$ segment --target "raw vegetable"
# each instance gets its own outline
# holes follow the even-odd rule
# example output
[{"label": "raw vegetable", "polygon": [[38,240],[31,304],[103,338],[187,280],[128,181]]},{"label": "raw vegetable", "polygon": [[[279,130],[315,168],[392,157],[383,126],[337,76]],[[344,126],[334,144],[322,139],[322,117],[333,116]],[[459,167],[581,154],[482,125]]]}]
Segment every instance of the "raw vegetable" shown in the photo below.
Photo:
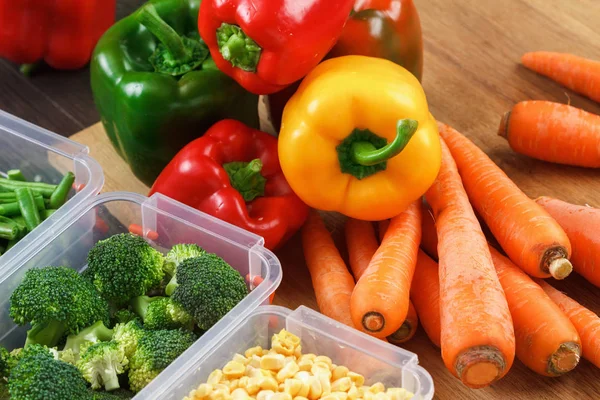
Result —
[{"label": "raw vegetable", "polygon": [[540,51],[523,54],[522,61],[524,66],[561,84],[576,92],[586,96],[595,101],[600,102],[600,62],[565,53],[560,53]]},{"label": "raw vegetable", "polygon": [[[185,260],[189,258],[198,257],[205,253],[205,250],[196,244],[175,244],[169,251],[165,257],[165,261],[163,265],[163,271],[171,277],[175,276],[176,269],[179,264]],[[168,295],[172,294],[167,292]]]},{"label": "raw vegetable", "polygon": [[600,210],[587,206],[580,206],[572,204],[556,199],[548,197],[541,197],[535,200],[540,205],[556,220],[565,231],[569,239],[572,246],[572,253],[571,260],[575,271],[596,286],[600,287],[600,272],[597,268],[600,263],[600,243],[598,240],[598,233],[600,229]]},{"label": "raw vegetable", "polygon": [[15,190],[16,195],[18,204],[22,215],[24,217],[27,228],[30,231],[34,230],[42,221],[33,194],[32,190],[29,188],[20,188]]},{"label": "raw vegetable", "polygon": [[6,217],[0,216],[0,239],[6,239],[11,240],[16,239],[19,235],[21,231],[20,226],[14,221]]},{"label": "raw vegetable", "polygon": [[283,118],[284,123],[279,139],[279,157],[283,171],[290,185],[299,197],[311,207],[325,211],[336,211],[353,218],[372,221],[394,217],[405,210],[426,191],[437,175],[440,163],[440,151],[437,127],[429,111],[425,95],[417,79],[405,69],[389,61],[361,56],[347,56],[327,60],[315,68],[303,81],[299,89],[286,107]]},{"label": "raw vegetable", "polygon": [[150,195],[159,192],[201,211],[261,236],[265,239],[265,246],[270,249],[278,248],[294,234],[304,224],[309,208],[294,194],[282,173],[277,152],[277,140],[268,134],[251,128],[237,121],[231,120],[223,120],[216,124],[201,138],[195,140],[182,149],[159,176],[152,188]]},{"label": "raw vegetable", "polygon": [[182,328],[192,330],[194,323],[192,316],[188,313],[178,304],[169,298],[156,296],[157,297],[140,296],[132,300],[132,306],[135,311],[142,319],[144,324],[144,328],[149,330],[172,329]]},{"label": "raw vegetable", "polygon": [[126,357],[131,360],[137,348],[139,341],[146,331],[139,320],[135,319],[125,323],[117,324],[114,329],[113,339],[120,345],[123,350]]},{"label": "raw vegetable", "polygon": [[59,184],[56,189],[52,194],[50,198],[50,209],[56,209],[62,206],[66,201],[69,192],[72,186],[75,181],[75,176],[72,172],[68,172],[63,178]]},{"label": "raw vegetable", "polygon": [[[225,118],[234,118],[254,127],[259,127],[258,108],[258,96],[249,93],[217,68],[205,44],[200,40],[197,29],[200,0],[154,0],[144,5],[137,11],[113,25],[103,36],[96,47],[90,65],[93,96],[104,127],[111,142],[118,153],[129,165],[134,173],[141,181],[150,186],[169,162],[186,144],[199,137],[215,123]],[[184,42],[200,50],[190,53],[186,51]],[[157,57],[165,57],[162,64]]]},{"label": "raw vegetable", "polygon": [[437,233],[433,213],[430,206],[425,202],[423,201],[421,205],[423,218],[422,219],[422,232],[421,247],[425,252],[428,255],[435,260],[439,259],[438,258],[438,250],[437,252],[438,242]]},{"label": "raw vegetable", "polygon": [[99,342],[110,341],[113,336],[113,330],[106,327],[103,321],[99,321],[74,334],[67,336],[66,342],[60,354],[60,358],[64,361],[69,362],[75,365],[79,359],[81,353],[85,351],[90,346]]},{"label": "raw vegetable", "polygon": [[420,249],[417,258],[417,263],[411,286],[410,296],[419,317],[419,321],[429,338],[435,346],[440,347],[440,336],[441,332],[440,319],[440,288],[438,268],[438,264]]},{"label": "raw vegetable", "polygon": [[504,115],[500,124],[498,134],[507,139],[511,148],[518,153],[541,160],[561,164],[593,168],[600,168],[600,116],[585,111],[569,105],[545,101],[524,101],[515,105],[512,110]]},{"label": "raw vegetable", "polygon": [[36,194],[41,195],[45,198],[50,198],[56,189],[58,185],[54,185],[40,182],[26,182],[11,180],[4,178],[0,178],[0,186],[1,186],[10,191],[13,191],[20,188],[29,188]]},{"label": "raw vegetable", "polygon": [[451,151],[461,176],[464,187],[473,206],[484,220],[503,249],[513,262],[531,276],[545,278],[552,276],[557,279],[565,279],[573,269],[568,259],[571,252],[571,246],[566,234],[554,219],[542,208],[520,190],[517,186],[489,157],[467,138],[452,128],[444,124],[440,124],[440,133]]},{"label": "raw vegetable", "polygon": [[541,286],[544,291],[558,306],[567,316],[575,327],[580,335],[583,351],[583,357],[595,365],[600,368],[600,331],[600,318],[594,313],[542,280],[537,280],[537,283]]},{"label": "raw vegetable", "polygon": [[360,279],[364,272],[367,268],[372,258],[379,246],[372,223],[368,221],[363,221],[350,218],[345,222],[345,235],[349,258],[349,262],[352,273],[356,281]]},{"label": "raw vegetable", "polygon": [[110,341],[108,342],[101,342],[91,345],[82,355],[77,363],[77,367],[83,376],[91,385],[91,389],[98,389],[102,387],[109,392],[120,388],[118,374],[122,374],[129,361],[125,356],[123,350],[116,341]]},{"label": "raw vegetable", "polygon": [[[7,203],[0,204],[0,215],[8,217],[17,217],[23,214],[19,203],[16,197],[16,191],[15,194],[15,202]],[[45,206],[44,200],[41,196],[37,196],[33,195],[33,206],[32,210],[35,208],[38,212],[44,210]],[[21,188],[16,190],[26,191],[31,189],[25,188]],[[27,209],[25,213],[29,213],[29,209]]]},{"label": "raw vegetable", "polygon": [[26,179],[20,170],[16,169],[14,169],[6,172],[7,178],[10,180],[22,181],[26,181]]},{"label": "raw vegetable", "polygon": [[400,328],[408,315],[410,285],[413,277],[421,235],[421,211],[418,202],[413,202],[406,211],[392,219],[383,241],[373,257],[367,269],[357,283],[352,293],[351,304],[351,315],[355,327],[360,330],[376,337],[383,338],[392,334]]},{"label": "raw vegetable", "polygon": [[581,353],[581,341],[575,328],[559,308],[530,277],[517,267],[507,258],[490,246],[490,252],[511,313],[515,332],[516,346],[516,354],[520,361],[528,367],[539,374],[547,376],[559,376],[573,369],[578,365]]},{"label": "raw vegetable", "polygon": [[276,92],[301,79],[317,66],[334,45],[342,32],[352,8],[354,0],[204,0],[201,4],[198,25],[200,34],[208,46],[215,63],[221,71],[233,78],[247,90],[255,94],[264,95]]},{"label": "raw vegetable", "polygon": [[418,321],[419,321],[417,313],[412,301],[409,301],[409,306],[406,318],[398,330],[386,338],[391,344],[399,345],[408,341],[415,335],[418,327]]},{"label": "raw vegetable", "polygon": [[[440,294],[441,347],[443,360],[448,369],[466,385],[473,388],[485,387],[503,377],[512,366],[515,352],[515,340],[512,322],[506,299],[494,268],[485,237],[478,222],[461,181],[457,167],[447,146],[442,141],[442,167],[436,181],[426,194],[426,200],[431,206],[435,217],[438,239]],[[469,314],[469,318],[465,318],[465,309]]]},{"label": "raw vegetable", "polygon": [[354,327],[350,312],[350,300],[355,284],[354,280],[343,260],[317,210],[312,210],[302,229],[302,243],[306,265],[309,269],[318,306],[321,313],[341,323]]}]

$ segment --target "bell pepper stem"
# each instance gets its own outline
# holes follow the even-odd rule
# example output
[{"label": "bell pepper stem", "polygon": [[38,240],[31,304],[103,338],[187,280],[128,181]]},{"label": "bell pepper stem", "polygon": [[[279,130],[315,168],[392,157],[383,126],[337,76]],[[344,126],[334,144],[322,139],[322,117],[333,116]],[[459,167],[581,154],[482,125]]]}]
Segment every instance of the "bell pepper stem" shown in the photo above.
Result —
[{"label": "bell pepper stem", "polygon": [[246,202],[252,201],[257,197],[264,196],[265,192],[266,179],[261,173],[263,165],[260,159],[256,159],[249,162],[235,162],[224,164],[223,167],[229,176],[232,187],[240,193]]},{"label": "bell pepper stem", "polygon": [[386,161],[394,157],[404,150],[417,130],[418,124],[417,120],[408,119],[404,119],[397,122],[397,133],[395,139],[390,143],[380,149],[376,149],[372,143],[364,141],[355,142],[352,146],[352,156],[354,161],[359,164],[365,166],[372,166]]},{"label": "bell pepper stem", "polygon": [[152,4],[147,4],[138,11],[137,18],[138,22],[145,26],[167,49],[173,58],[182,62],[186,62],[190,57],[190,55],[186,49],[183,41],[180,35],[159,16],[155,8]]},{"label": "bell pepper stem", "polygon": [[32,63],[28,64],[23,64],[19,67],[20,73],[27,77],[30,77],[33,71],[37,68],[38,64],[36,63]]},{"label": "bell pepper stem", "polygon": [[230,62],[233,66],[249,72],[255,72],[259,62],[262,50],[260,46],[239,27],[240,26],[224,23],[217,29],[217,40],[220,52],[224,59]]}]

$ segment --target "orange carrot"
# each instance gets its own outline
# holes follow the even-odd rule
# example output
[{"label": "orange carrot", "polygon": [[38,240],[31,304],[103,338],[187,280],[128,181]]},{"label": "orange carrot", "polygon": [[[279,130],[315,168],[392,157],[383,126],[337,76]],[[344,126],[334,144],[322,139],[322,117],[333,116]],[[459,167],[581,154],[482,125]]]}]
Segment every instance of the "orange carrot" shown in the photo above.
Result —
[{"label": "orange carrot", "polygon": [[418,326],[418,321],[419,321],[417,312],[412,302],[413,301],[409,301],[409,307],[407,316],[405,320],[399,329],[391,335],[387,337],[389,342],[395,345],[399,345],[408,341],[413,338],[416,333]]},{"label": "orange carrot", "polygon": [[585,111],[565,104],[546,101],[524,101],[515,105],[512,110],[504,115],[500,124],[498,134],[507,139],[510,146],[515,152],[541,160],[561,164],[592,168],[600,168],[600,116]]},{"label": "orange carrot", "polygon": [[447,125],[439,124],[440,132],[450,149],[459,171],[466,191],[473,206],[484,220],[503,249],[515,264],[532,276],[543,278],[552,276],[557,279],[564,279],[573,269],[568,259],[571,251],[570,243],[566,234],[555,220],[540,206],[522,192],[512,180],[481,150],[467,138]]},{"label": "orange carrot", "polygon": [[438,259],[438,250],[437,252],[438,241],[434,217],[430,206],[426,202],[422,202],[422,211],[423,215],[422,222],[422,231],[421,248],[432,258],[436,260]]},{"label": "orange carrot", "polygon": [[522,57],[522,62],[524,66],[561,84],[576,92],[586,96],[595,101],[600,102],[600,62],[576,56],[571,54],[539,51],[524,54]]},{"label": "orange carrot", "polygon": [[366,271],[356,285],[351,298],[350,308],[353,322],[357,329],[377,337],[386,337],[397,331],[406,319],[408,313],[410,285],[413,277],[421,234],[421,210],[418,202],[414,202],[407,210],[392,219],[383,241],[371,261]]},{"label": "orange carrot", "polygon": [[383,243],[383,239],[388,228],[391,220],[387,219],[386,220],[382,220],[378,222],[378,236],[380,244],[382,241]]},{"label": "orange carrot", "polygon": [[349,257],[349,261],[352,272],[356,281],[358,281],[368,266],[379,245],[372,222],[349,218],[345,225],[345,234]]},{"label": "orange carrot", "polygon": [[546,209],[549,213],[561,226],[567,234],[572,246],[572,255],[571,260],[575,271],[581,275],[591,283],[600,287],[600,241],[598,237],[598,232],[600,232],[600,209],[584,206],[580,206],[547,197],[536,198],[536,202]]},{"label": "orange carrot", "polygon": [[577,330],[581,338],[584,358],[596,366],[600,368],[600,318],[593,312],[584,307],[574,300],[557,290],[547,283],[541,280],[537,280],[537,282],[547,294],[558,306],[566,315]]},{"label": "orange carrot", "polygon": [[442,141],[442,167],[435,182],[425,195],[434,212],[438,237],[440,296],[441,345],[442,357],[448,369],[466,385],[473,388],[484,387],[496,381],[506,374],[512,365],[515,352],[514,331],[507,303],[493,265],[487,243],[464,189],[455,163],[446,144]]},{"label": "orange carrot", "polygon": [[490,246],[491,255],[499,278],[505,294],[512,317],[515,332],[516,346],[516,354],[520,361],[538,374],[549,376],[559,376],[575,368],[579,362],[581,354],[581,342],[577,331],[573,325],[560,309],[529,276],[496,250]]},{"label": "orange carrot", "polygon": [[308,267],[320,312],[329,317],[347,325],[353,327],[350,311],[350,300],[354,286],[354,280],[347,268],[324,223],[317,211],[311,210],[309,217],[302,229],[302,242],[306,263]]},{"label": "orange carrot", "polygon": [[437,263],[434,261],[421,250],[419,250],[416,267],[411,286],[410,296],[419,317],[419,320],[429,338],[435,346],[440,347],[440,332],[441,334],[440,321],[439,292],[439,276]]}]

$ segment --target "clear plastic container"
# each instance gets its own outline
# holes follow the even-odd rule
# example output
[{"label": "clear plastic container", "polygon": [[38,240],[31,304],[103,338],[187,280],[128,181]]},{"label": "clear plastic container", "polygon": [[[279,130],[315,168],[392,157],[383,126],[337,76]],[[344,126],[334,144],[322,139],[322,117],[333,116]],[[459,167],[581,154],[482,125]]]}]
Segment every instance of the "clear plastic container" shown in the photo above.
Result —
[{"label": "clear plastic container", "polygon": [[74,207],[99,193],[104,183],[104,176],[100,165],[88,155],[90,150],[86,147],[15,117],[0,110],[0,175],[11,169],[20,169],[28,179],[38,178],[47,183],[57,184],[68,171],[75,173],[75,185],[79,190],[72,189],[69,194],[67,203],[8,251],[0,257],[0,275],[4,273],[4,269],[10,265],[14,265],[29,254],[27,248],[41,240],[46,236],[53,235],[52,227],[71,213]]},{"label": "clear plastic container", "polygon": [[303,352],[329,356],[335,364],[346,366],[351,370],[365,376],[366,380],[365,384],[383,383],[388,387],[401,387],[415,394],[413,399],[428,400],[433,398],[434,386],[432,378],[428,372],[419,365],[417,355],[352,329],[303,306],[294,311],[278,306],[262,306],[249,315],[236,327],[220,337],[220,341],[214,346],[198,346],[196,351],[188,352],[169,367],[168,373],[164,373],[143,390],[135,399],[162,400],[181,400],[200,384],[206,382],[209,375],[213,370],[222,368],[237,353],[243,354],[246,349],[259,345],[269,349],[272,335],[284,328],[300,337]]},{"label": "clear plastic container", "polygon": [[[185,361],[193,358],[196,353],[212,347],[261,304],[268,304],[270,296],[281,282],[282,275],[281,266],[275,255],[264,247],[264,239],[260,237],[182,204],[160,194],[156,194],[149,198],[133,193],[115,192],[100,195],[91,199],[71,210],[69,215],[53,226],[48,233],[39,238],[34,248],[29,249],[28,254],[0,274],[0,344],[10,349],[23,346],[27,327],[16,326],[8,316],[10,295],[23,279],[26,271],[34,267],[55,266],[65,266],[81,271],[85,269],[87,254],[95,243],[112,235],[132,230],[142,232],[146,240],[156,248],[164,252],[174,245],[180,243],[196,243],[206,250],[222,257],[248,280],[250,293],[179,358]],[[172,380],[169,366],[157,379],[162,382]],[[140,393],[135,399],[143,399],[147,395]]]}]

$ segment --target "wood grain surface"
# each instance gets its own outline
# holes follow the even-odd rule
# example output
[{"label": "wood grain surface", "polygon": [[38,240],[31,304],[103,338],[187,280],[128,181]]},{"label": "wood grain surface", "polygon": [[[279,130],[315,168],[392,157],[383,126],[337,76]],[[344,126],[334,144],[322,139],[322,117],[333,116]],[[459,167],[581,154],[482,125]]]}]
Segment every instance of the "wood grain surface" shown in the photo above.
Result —
[{"label": "wood grain surface", "polygon": [[[496,133],[502,114],[518,101],[530,99],[542,99],[563,102],[600,114],[600,106],[577,95],[542,77],[538,76],[519,65],[519,58],[524,52],[538,50],[562,51],[600,60],[600,0],[415,0],[421,16],[426,50],[425,59],[424,85],[433,115],[464,133],[488,153],[493,160],[530,196],[550,195],[572,202],[600,207],[600,171],[559,166],[533,160],[514,154]],[[442,363],[439,352],[420,330],[416,338],[406,344],[405,348],[418,354],[420,363],[433,375],[437,399],[600,399],[600,370],[583,360],[575,370],[561,378],[546,378],[536,375],[517,361],[508,375],[498,383],[486,389],[472,390],[465,387],[448,372]],[[293,308],[301,304],[317,308],[308,273],[304,264],[299,239],[297,235],[277,254],[283,265],[284,279],[275,299],[275,303]],[[105,191],[126,190],[147,193],[147,188],[135,179],[110,146],[100,125],[95,125],[72,138],[91,147],[91,153],[103,166],[107,176]],[[551,282],[595,312],[600,313],[600,291],[574,274],[563,282]],[[343,218],[329,213],[327,221],[341,249],[345,252],[341,238]]]}]

